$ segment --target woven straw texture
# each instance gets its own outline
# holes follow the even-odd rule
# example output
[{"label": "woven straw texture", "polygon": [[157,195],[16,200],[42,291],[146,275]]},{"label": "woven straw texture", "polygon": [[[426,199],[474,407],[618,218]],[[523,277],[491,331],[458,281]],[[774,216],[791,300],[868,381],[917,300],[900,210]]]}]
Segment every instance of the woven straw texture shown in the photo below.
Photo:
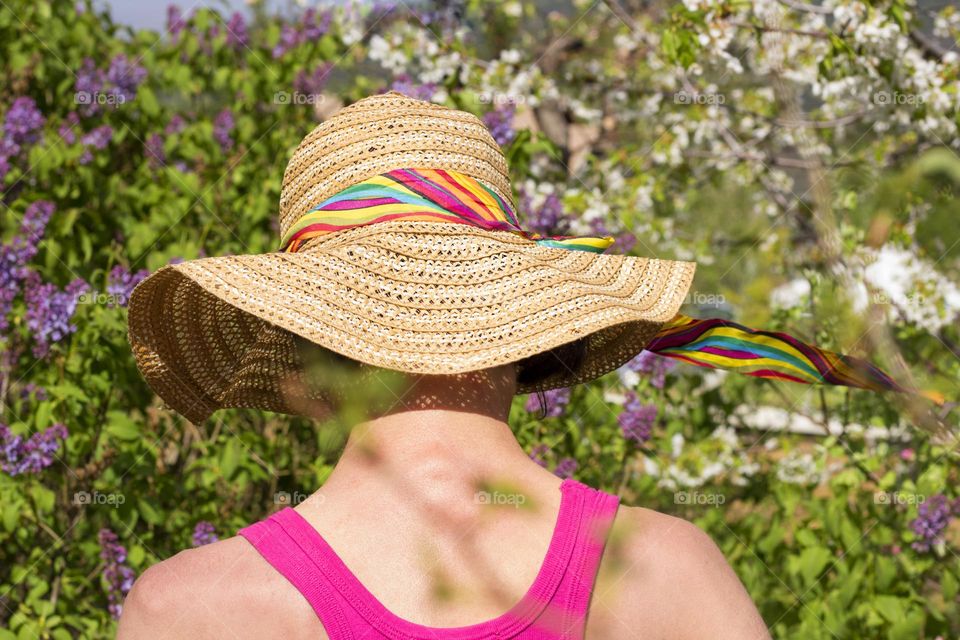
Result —
[{"label": "woven straw texture", "polygon": [[[202,258],[160,268],[135,287],[129,302],[128,337],[140,372],[166,405],[199,424],[220,408],[234,407],[258,408],[291,414],[321,416],[330,408],[321,391],[308,389],[293,334],[366,364],[417,374],[452,374],[512,363],[583,337],[587,344],[585,361],[575,370],[562,366],[535,386],[518,384],[517,394],[587,383],[633,358],[677,312],[692,281],[695,263],[547,248],[509,231],[492,231],[461,224],[400,220],[357,227],[309,240],[299,251]],[[367,98],[338,112],[304,139],[285,173],[280,216],[283,230],[323,199],[353,183],[389,169],[415,166],[453,169],[473,176],[512,203],[504,158],[482,124],[472,115],[392,94]]]}]

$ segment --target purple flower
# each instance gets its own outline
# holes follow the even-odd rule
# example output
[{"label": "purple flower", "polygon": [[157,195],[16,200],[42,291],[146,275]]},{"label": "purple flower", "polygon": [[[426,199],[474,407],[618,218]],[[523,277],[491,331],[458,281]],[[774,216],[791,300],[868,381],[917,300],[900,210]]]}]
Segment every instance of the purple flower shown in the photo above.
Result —
[{"label": "purple flower", "polygon": [[186,26],[186,21],[183,16],[181,9],[176,5],[172,4],[167,6],[167,32],[176,40],[178,35]]},{"label": "purple flower", "polygon": [[246,22],[242,12],[234,12],[231,16],[226,26],[227,32],[227,44],[237,50],[248,47],[249,37]]},{"label": "purple flower", "polygon": [[6,113],[4,125],[4,133],[9,140],[21,147],[26,144],[33,144],[38,139],[37,131],[45,124],[45,119],[32,98],[23,96],[16,99]]},{"label": "purple flower", "polygon": [[123,307],[127,306],[130,295],[137,284],[149,275],[149,271],[145,269],[132,273],[123,266],[118,264],[113,267],[108,278],[107,292],[112,300],[116,300],[116,305],[111,301],[108,306],[119,306]]},{"label": "purple flower", "polygon": [[5,331],[9,326],[8,315],[14,299],[19,292],[21,284],[27,274],[26,265],[35,255],[38,249],[38,244],[45,230],[47,224],[54,210],[54,205],[47,201],[34,201],[26,210],[17,235],[8,244],[0,245],[0,331]]},{"label": "purple flower", "polygon": [[26,317],[26,325],[33,334],[34,342],[33,353],[35,357],[42,358],[47,356],[52,345],[76,331],[76,326],[70,322],[77,305],[79,296],[89,287],[82,278],[76,278],[61,291],[53,283],[43,283],[38,273],[33,270],[26,272],[24,298],[27,306]]},{"label": "purple flower", "polygon": [[324,35],[329,29],[332,19],[332,13],[326,10],[319,14],[315,8],[311,7],[305,11],[299,24],[284,24],[281,29],[280,39],[272,51],[272,58],[277,59],[282,57],[288,52],[306,42],[314,41]]},{"label": "purple flower", "polygon": [[24,384],[20,392],[20,397],[24,400],[28,399],[33,395],[37,401],[42,401],[46,400],[48,396],[46,390],[35,383],[31,382]]},{"label": "purple flower", "polygon": [[77,112],[70,112],[58,128],[58,133],[62,140],[67,144],[74,144],[76,141],[76,134],[74,130],[81,120]]},{"label": "purple flower", "polygon": [[[543,393],[545,401],[546,409],[546,413],[544,417],[559,417],[563,414],[570,400],[570,388],[549,389]],[[539,410],[540,407],[538,394],[530,394],[525,405],[526,410],[531,413]]]},{"label": "purple flower", "polygon": [[288,24],[284,24],[281,30],[280,39],[276,46],[272,49],[272,58],[277,59],[282,57],[290,50],[299,45],[300,41],[300,32],[295,25]]},{"label": "purple flower", "polygon": [[75,100],[78,104],[79,111],[85,116],[90,116],[98,113],[101,107],[97,96],[103,92],[105,79],[104,73],[98,68],[92,58],[85,58],[76,74],[75,87]]},{"label": "purple flower", "polygon": [[15,476],[26,473],[38,473],[51,465],[64,440],[69,436],[68,431],[62,423],[55,424],[43,431],[35,433],[26,440],[20,436],[14,435],[7,425],[0,423],[0,467],[11,476]]},{"label": "purple flower", "polygon": [[434,83],[416,84],[412,80],[407,74],[401,74],[396,77],[391,85],[391,89],[412,98],[427,101],[431,99],[436,90],[436,86]]},{"label": "purple flower", "polygon": [[516,135],[512,125],[516,107],[512,104],[508,104],[502,107],[498,107],[484,115],[483,120],[497,144],[504,146],[512,142]]},{"label": "purple flower", "polygon": [[554,474],[562,478],[569,478],[575,473],[578,468],[578,464],[576,460],[569,457],[565,457],[558,462],[554,471]]},{"label": "purple flower", "polygon": [[519,208],[524,214],[526,221],[526,227],[531,231],[544,235],[564,235],[568,233],[570,226],[570,220],[565,214],[561,200],[555,193],[548,194],[538,208],[532,205],[532,197],[521,187]]},{"label": "purple flower", "polygon": [[124,54],[118,54],[112,58],[106,75],[107,79],[113,86],[111,93],[117,97],[116,103],[121,104],[133,100],[136,95],[137,89],[146,77],[147,73],[145,68],[128,59]]},{"label": "purple flower", "polygon": [[164,130],[165,135],[174,135],[182,131],[185,126],[185,120],[178,114],[174,114],[171,118]]},{"label": "purple flower", "polygon": [[630,370],[645,375],[650,376],[651,384],[657,388],[663,388],[666,374],[675,367],[675,363],[669,359],[649,351],[642,351],[625,365]]},{"label": "purple flower", "polygon": [[334,66],[332,62],[320,63],[311,73],[301,69],[298,73],[294,81],[293,89],[301,94],[314,96],[322,93],[327,81],[330,72]]},{"label": "purple flower", "polygon": [[223,109],[216,117],[214,121],[214,137],[220,146],[223,152],[229,151],[233,146],[232,132],[235,126],[234,118],[232,112],[228,109]]},{"label": "purple flower", "polygon": [[153,133],[148,136],[144,146],[145,152],[149,165],[155,169],[166,165],[166,159],[163,140],[159,134]]},{"label": "purple flower", "polygon": [[98,535],[99,544],[101,548],[100,557],[105,564],[103,574],[107,587],[108,609],[113,619],[119,619],[122,609],[122,605],[125,595],[131,590],[135,577],[133,569],[126,564],[127,553],[125,548],[120,544],[117,535],[109,529],[101,529]]},{"label": "purple flower", "polygon": [[621,428],[624,438],[635,441],[638,445],[650,440],[652,430],[657,414],[657,406],[652,404],[643,404],[633,391],[628,391],[624,409],[618,417],[618,422]]},{"label": "purple flower", "polygon": [[540,466],[546,468],[547,464],[545,458],[546,455],[549,451],[549,447],[545,444],[539,444],[534,446],[529,455],[532,460]]},{"label": "purple flower", "polygon": [[81,139],[81,143],[86,146],[91,146],[99,150],[104,149],[112,139],[113,133],[112,127],[108,125],[102,125],[83,135]]},{"label": "purple flower", "polygon": [[98,150],[104,149],[112,139],[113,133],[113,129],[108,125],[102,125],[85,134],[81,138],[81,144],[86,147],[79,160],[80,164],[87,164],[93,160],[93,156],[89,148],[94,148]]},{"label": "purple flower", "polygon": [[308,7],[304,13],[302,23],[302,29],[300,37],[300,42],[308,42],[313,41],[323,36],[329,29],[333,14],[329,11],[325,11],[318,15],[317,10],[313,7]]},{"label": "purple flower", "polygon": [[379,22],[386,20],[391,17],[391,14],[397,13],[399,3],[395,1],[378,1],[372,3],[369,12],[365,18],[366,30],[370,29]]},{"label": "purple flower", "polygon": [[950,516],[960,514],[960,499],[950,502],[943,494],[936,494],[918,506],[918,515],[910,524],[912,531],[920,538],[912,543],[913,549],[919,552],[929,552],[932,547],[944,542],[943,534],[949,524]]},{"label": "purple flower", "polygon": [[194,547],[198,547],[218,541],[218,537],[215,532],[215,528],[213,524],[205,521],[201,521],[196,524],[192,539]]}]

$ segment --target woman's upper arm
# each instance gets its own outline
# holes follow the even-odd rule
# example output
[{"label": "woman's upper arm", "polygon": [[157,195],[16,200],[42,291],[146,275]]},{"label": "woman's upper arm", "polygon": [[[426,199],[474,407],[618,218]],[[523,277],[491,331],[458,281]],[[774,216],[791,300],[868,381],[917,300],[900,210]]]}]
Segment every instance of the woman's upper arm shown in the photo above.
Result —
[{"label": "woman's upper arm", "polygon": [[588,638],[668,638],[677,640],[708,638],[719,640],[768,640],[770,636],[765,624],[745,588],[713,540],[695,525],[685,520],[645,509],[623,507],[607,543],[592,600],[588,620]]}]

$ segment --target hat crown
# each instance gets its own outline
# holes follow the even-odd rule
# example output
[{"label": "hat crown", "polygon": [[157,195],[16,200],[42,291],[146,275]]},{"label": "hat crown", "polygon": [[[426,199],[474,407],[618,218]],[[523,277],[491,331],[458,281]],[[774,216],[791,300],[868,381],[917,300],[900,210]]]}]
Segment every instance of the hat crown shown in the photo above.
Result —
[{"label": "hat crown", "polygon": [[391,170],[409,168],[428,168],[458,171],[484,183],[516,210],[507,164],[501,149],[481,120],[471,113],[412,98],[394,91],[364,98],[340,109],[313,130],[301,141],[285,170],[280,201],[280,232],[282,237],[303,216],[330,196],[356,183]]}]

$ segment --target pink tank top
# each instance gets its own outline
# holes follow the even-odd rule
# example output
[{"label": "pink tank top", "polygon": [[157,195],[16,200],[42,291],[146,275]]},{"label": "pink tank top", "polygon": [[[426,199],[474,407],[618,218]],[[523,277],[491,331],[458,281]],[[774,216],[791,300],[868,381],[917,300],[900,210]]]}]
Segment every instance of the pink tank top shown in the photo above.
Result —
[{"label": "pink tank top", "polygon": [[617,511],[619,497],[589,487],[573,479],[565,479],[561,485],[561,504],[547,554],[530,589],[513,608],[496,618],[468,626],[441,628],[420,625],[401,618],[386,609],[359,581],[321,536],[297,511],[288,507],[239,531],[277,571],[284,575],[312,606],[331,640],[368,639],[486,640],[515,638],[526,640],[570,640],[583,638],[586,616],[597,570],[608,532]]}]

